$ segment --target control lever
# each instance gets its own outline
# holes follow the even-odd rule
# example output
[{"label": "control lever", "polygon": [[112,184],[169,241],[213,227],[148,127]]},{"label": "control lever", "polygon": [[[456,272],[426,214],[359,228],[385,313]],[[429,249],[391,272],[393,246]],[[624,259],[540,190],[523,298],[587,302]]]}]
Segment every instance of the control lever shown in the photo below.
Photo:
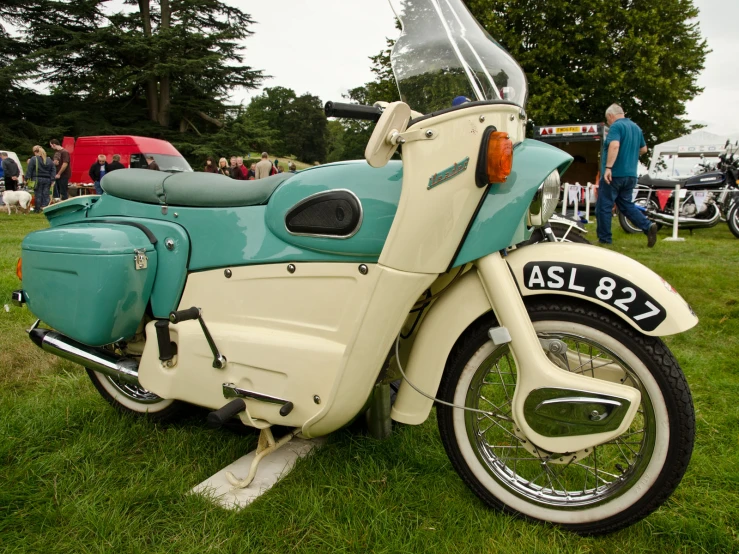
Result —
[{"label": "control lever", "polygon": [[173,325],[182,322],[197,319],[208,343],[214,357],[212,366],[217,369],[225,369],[227,361],[226,357],[221,354],[212,337],[202,317],[200,308],[192,307],[184,310],[172,311],[169,316],[169,320]]}]

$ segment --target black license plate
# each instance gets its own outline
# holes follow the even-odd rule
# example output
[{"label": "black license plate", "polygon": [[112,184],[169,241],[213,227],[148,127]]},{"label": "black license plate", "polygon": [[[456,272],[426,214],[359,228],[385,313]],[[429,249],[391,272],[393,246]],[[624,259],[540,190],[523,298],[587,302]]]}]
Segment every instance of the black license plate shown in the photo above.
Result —
[{"label": "black license plate", "polygon": [[662,306],[649,295],[633,283],[619,276],[599,268],[584,265],[556,262],[529,262],[524,267],[524,286],[530,290],[547,290],[555,292],[585,296],[605,303],[624,314],[643,330],[652,331],[666,319],[666,312]]}]

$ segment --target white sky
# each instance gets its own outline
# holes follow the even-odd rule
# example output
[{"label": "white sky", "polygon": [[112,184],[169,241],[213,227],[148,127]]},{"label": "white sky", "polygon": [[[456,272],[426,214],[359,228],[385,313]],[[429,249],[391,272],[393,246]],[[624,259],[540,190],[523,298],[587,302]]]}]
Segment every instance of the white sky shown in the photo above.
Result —
[{"label": "white sky", "polygon": [[[378,54],[385,46],[385,37],[397,37],[393,16],[387,0],[263,0],[259,2],[248,0],[231,0],[231,4],[250,14],[258,24],[251,27],[255,34],[246,41],[245,62],[254,68],[261,69],[274,78],[264,81],[264,87],[283,86],[295,90],[298,95],[308,92],[320,97],[322,101],[341,100],[341,94],[372,79],[368,56]],[[693,0],[700,11],[699,21],[702,34],[713,52],[707,56],[705,69],[698,82],[706,91],[687,104],[688,118],[695,122],[707,125],[707,130],[719,134],[739,134],[739,72],[736,68],[736,60],[739,53],[739,3],[735,0]],[[260,91],[234,92],[233,101],[246,101]]]}]

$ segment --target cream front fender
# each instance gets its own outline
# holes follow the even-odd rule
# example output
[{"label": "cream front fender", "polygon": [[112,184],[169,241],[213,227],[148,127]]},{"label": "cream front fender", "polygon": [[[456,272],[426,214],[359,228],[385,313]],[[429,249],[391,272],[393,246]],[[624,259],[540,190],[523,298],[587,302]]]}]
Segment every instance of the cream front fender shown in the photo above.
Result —
[{"label": "cream front fender", "polygon": [[614,313],[642,333],[653,336],[666,336],[686,331],[696,325],[698,320],[690,307],[671,285],[654,272],[638,262],[626,256],[597,246],[572,243],[542,243],[514,250],[506,258],[523,297],[546,294],[556,294],[577,297],[598,305]]},{"label": "cream front fender", "polygon": [[[479,317],[491,310],[491,305],[484,290],[477,272],[474,268],[465,274],[430,307],[422,322],[414,341],[404,370],[409,380],[421,390],[431,395],[435,395],[442,377],[447,359],[456,341],[467,328]],[[426,420],[434,402],[415,391],[404,381],[401,385],[391,412],[392,419],[402,423],[417,425]]]},{"label": "cream front fender", "polygon": [[[698,321],[689,306],[671,286],[649,269],[628,257],[594,246],[566,243],[543,243],[519,249],[509,254],[506,259],[524,297],[540,294],[565,294],[590,301],[615,313],[644,334],[660,336],[682,332],[695,326]],[[429,309],[416,336],[404,367],[408,379],[425,392],[432,395],[436,394],[449,355],[458,338],[478,318],[492,309],[476,269],[472,269],[439,298]],[[429,415],[433,402],[414,391],[407,383],[403,381],[390,416],[396,421],[415,425],[423,423]],[[603,277],[609,277],[615,284],[613,296],[606,300],[601,300],[596,291]],[[544,285],[563,283],[561,288],[537,288],[537,275],[530,264],[539,264],[540,271],[545,267]],[[590,289],[580,279],[586,275],[601,275]],[[636,318],[654,311],[646,302],[664,312],[664,316]],[[611,281],[605,281],[600,296],[608,296],[607,290],[611,288]],[[524,273],[530,279],[534,272],[533,288],[527,288]],[[562,267],[562,272],[552,268],[553,279],[549,274],[550,267]],[[633,295],[627,288],[633,289],[634,300],[627,302]],[[573,267],[575,276],[570,284]]]}]

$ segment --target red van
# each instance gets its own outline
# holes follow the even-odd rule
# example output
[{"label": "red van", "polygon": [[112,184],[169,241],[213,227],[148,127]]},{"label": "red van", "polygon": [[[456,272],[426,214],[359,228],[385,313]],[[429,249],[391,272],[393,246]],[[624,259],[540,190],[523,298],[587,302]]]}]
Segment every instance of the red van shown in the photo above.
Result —
[{"label": "red van", "polygon": [[70,183],[85,184],[92,182],[88,174],[90,168],[100,154],[105,154],[107,162],[111,162],[113,154],[119,154],[121,163],[128,168],[147,168],[146,156],[152,155],[161,171],[174,172],[192,171],[191,167],[174,146],[167,141],[145,137],[122,135],[113,136],[98,136],[80,137],[76,140],[72,137],[64,137],[62,145],[70,154],[71,162],[71,172]]}]

